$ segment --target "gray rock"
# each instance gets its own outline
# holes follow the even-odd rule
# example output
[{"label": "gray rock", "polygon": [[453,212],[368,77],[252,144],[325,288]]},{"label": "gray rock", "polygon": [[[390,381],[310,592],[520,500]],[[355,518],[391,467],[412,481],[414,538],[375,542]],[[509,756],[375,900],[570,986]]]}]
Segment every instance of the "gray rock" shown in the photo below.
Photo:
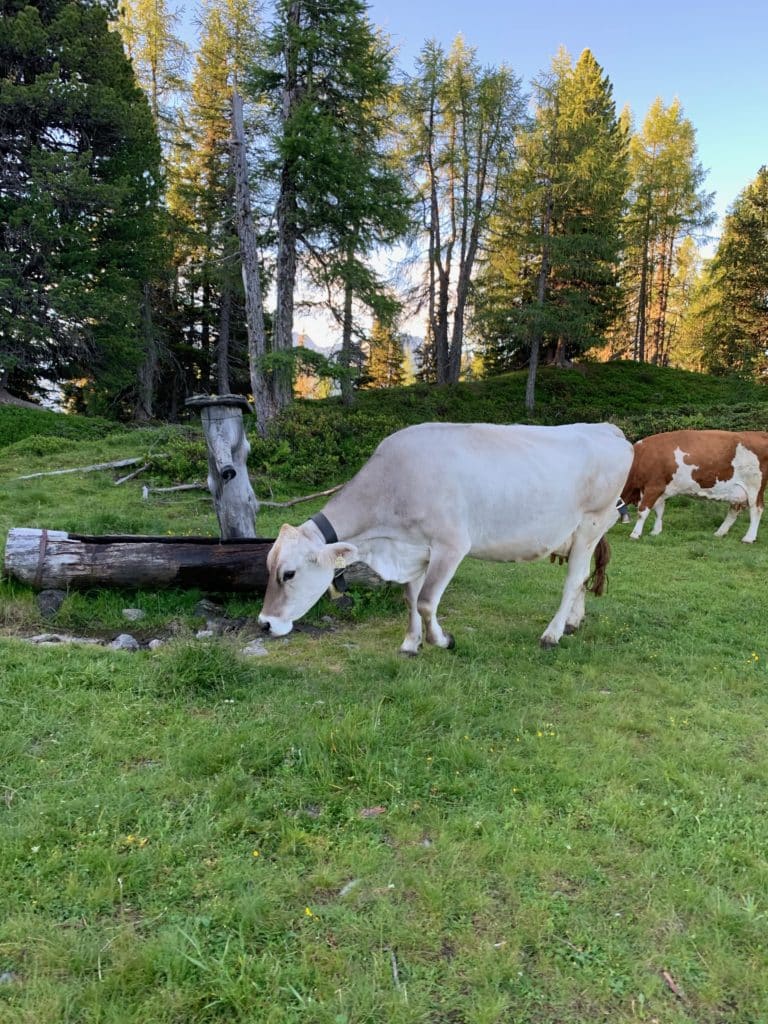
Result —
[{"label": "gray rock", "polygon": [[257,638],[248,643],[246,646],[241,649],[241,653],[246,656],[253,656],[258,657],[268,655],[269,652],[266,647],[263,640]]},{"label": "gray rock", "polygon": [[226,613],[223,607],[207,599],[201,599],[195,606],[193,610],[193,616],[206,618],[223,616]]},{"label": "gray rock", "polygon": [[129,634],[119,634],[109,645],[110,648],[118,650],[132,651],[136,651],[140,649],[140,646],[137,640]]},{"label": "gray rock", "polygon": [[215,635],[213,630],[207,629],[197,630],[195,637],[198,639],[207,639],[211,638]]},{"label": "gray rock", "polygon": [[130,621],[138,621],[146,617],[146,612],[139,608],[126,608],[121,611],[124,618]]},{"label": "gray rock", "polygon": [[41,590],[37,597],[37,604],[41,614],[44,619],[48,619],[54,617],[59,610],[67,595],[65,591],[54,589]]},{"label": "gray rock", "polygon": [[66,634],[52,633],[43,633],[28,638],[28,642],[40,645],[56,645],[66,643],[79,643],[97,645],[102,642],[95,638],[80,637]]},{"label": "gray rock", "polygon": [[164,645],[165,641],[159,638],[155,638],[150,640],[147,647],[151,650],[155,650]]},{"label": "gray rock", "polygon": [[0,973],[0,985],[7,985],[16,983],[21,980],[21,976],[13,971],[7,970]]}]

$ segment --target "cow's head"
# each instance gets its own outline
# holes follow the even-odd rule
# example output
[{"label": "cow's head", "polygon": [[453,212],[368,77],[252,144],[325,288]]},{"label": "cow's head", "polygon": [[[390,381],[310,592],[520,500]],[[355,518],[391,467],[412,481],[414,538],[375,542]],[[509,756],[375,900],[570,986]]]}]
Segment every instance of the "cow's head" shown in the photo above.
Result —
[{"label": "cow's head", "polygon": [[343,542],[327,544],[317,537],[313,528],[294,527],[284,523],[267,557],[268,583],[259,622],[264,630],[278,637],[290,633],[295,619],[305,614],[319,599],[331,584],[336,570],[357,557],[357,550],[354,545]]}]

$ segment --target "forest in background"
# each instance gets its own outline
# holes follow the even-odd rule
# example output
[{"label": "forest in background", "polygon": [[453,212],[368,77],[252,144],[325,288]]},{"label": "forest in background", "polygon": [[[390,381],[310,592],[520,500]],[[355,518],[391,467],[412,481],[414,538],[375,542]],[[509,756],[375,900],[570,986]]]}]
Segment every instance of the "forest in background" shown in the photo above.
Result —
[{"label": "forest in background", "polygon": [[[193,54],[179,35],[178,15],[162,0],[126,0],[120,8],[94,0],[3,3],[0,51],[0,384],[22,399],[60,395],[68,408],[122,419],[175,420],[193,392],[252,393],[262,434],[309,375],[327,382],[350,404],[359,388],[391,387],[406,381],[402,325],[418,314],[426,326],[415,369],[420,381],[442,384],[528,367],[527,406],[532,409],[539,362],[568,366],[576,357],[621,358],[762,380],[768,360],[768,174],[764,167],[734,200],[712,258],[701,256],[715,220],[692,125],[679,101],[656,100],[640,120],[615,106],[610,77],[588,49],[575,59],[561,49],[533,82],[525,84],[510,65],[486,66],[461,36],[447,49],[427,40],[411,74],[396,75],[390,44],[369,18],[363,0],[278,0],[266,9],[247,0],[209,0],[200,10],[200,44]],[[338,326],[338,344],[330,358],[296,343],[296,315],[323,310]]]}]

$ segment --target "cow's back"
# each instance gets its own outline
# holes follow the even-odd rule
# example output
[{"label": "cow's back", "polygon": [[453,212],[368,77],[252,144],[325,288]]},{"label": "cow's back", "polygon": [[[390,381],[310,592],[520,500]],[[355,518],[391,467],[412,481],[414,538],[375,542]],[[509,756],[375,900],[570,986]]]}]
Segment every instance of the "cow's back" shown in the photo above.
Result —
[{"label": "cow's back", "polygon": [[417,537],[429,543],[429,539],[463,531],[470,539],[473,553],[492,558],[495,551],[530,549],[552,550],[571,534],[585,514],[602,512],[615,501],[629,472],[633,449],[618,428],[610,424],[572,424],[555,427],[517,425],[428,423],[407,428],[386,438],[356,477],[328,504],[329,515],[334,505],[356,503],[360,517],[385,523],[401,536]]}]

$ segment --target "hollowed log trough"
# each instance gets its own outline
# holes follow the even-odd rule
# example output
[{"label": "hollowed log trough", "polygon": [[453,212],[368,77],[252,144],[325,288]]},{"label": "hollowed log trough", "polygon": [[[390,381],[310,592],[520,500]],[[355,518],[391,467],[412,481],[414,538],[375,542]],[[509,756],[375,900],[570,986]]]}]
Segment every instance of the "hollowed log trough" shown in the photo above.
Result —
[{"label": "hollowed log trough", "polygon": [[[212,592],[243,592],[264,594],[268,579],[266,564],[267,555],[274,542],[274,538],[254,538],[231,540],[203,537],[120,535],[90,536],[45,529],[13,528],[8,533],[4,563],[5,575],[38,589],[147,588],[195,588]],[[345,573],[348,583],[374,587],[384,582],[368,566],[358,562],[348,567]]]},{"label": "hollowed log trough", "polygon": [[233,591],[263,593],[267,583],[266,556],[274,541],[271,537],[223,541],[218,538],[126,535],[88,536],[46,529],[14,528],[9,531],[5,553],[4,568],[6,575],[38,589],[90,589],[98,587],[131,588],[197,588],[209,591]]}]

